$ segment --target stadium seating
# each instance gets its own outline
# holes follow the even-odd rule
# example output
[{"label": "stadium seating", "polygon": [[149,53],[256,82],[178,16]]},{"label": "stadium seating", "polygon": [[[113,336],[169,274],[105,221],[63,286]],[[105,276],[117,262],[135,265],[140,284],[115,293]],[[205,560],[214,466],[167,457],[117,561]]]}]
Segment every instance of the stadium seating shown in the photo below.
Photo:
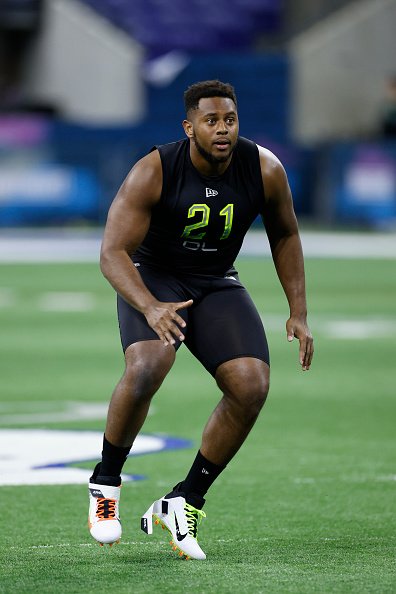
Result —
[{"label": "stadium seating", "polygon": [[281,24],[282,8],[282,0],[208,0],[191,0],[187,3],[183,0],[116,0],[81,0],[86,4],[139,41],[146,49],[150,57],[176,49],[190,52],[199,51],[250,49],[257,35],[267,32],[273,32],[279,30]]}]

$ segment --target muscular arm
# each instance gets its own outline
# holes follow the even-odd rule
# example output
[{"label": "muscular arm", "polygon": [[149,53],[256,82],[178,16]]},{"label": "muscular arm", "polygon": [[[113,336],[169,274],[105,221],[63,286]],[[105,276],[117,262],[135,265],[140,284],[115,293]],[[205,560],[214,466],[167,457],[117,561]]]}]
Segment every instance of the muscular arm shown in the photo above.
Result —
[{"label": "muscular arm", "polygon": [[269,151],[259,146],[260,159],[263,181],[265,192],[264,221],[277,273],[287,298],[290,310],[290,316],[286,324],[287,335],[290,342],[294,336],[298,338],[300,343],[300,350],[299,357],[303,370],[308,370],[312,361],[313,351],[313,340],[307,324],[307,314],[304,265],[303,255],[296,217],[294,212],[290,190],[285,171],[279,160]]},{"label": "muscular arm", "polygon": [[131,256],[144,239],[150,224],[152,209],[160,198],[162,187],[162,168],[158,151],[154,151],[139,161],[133,168],[120,188],[110,208],[106,225],[102,244],[100,262],[102,273],[118,293],[131,305],[139,311],[144,314],[149,324],[165,344],[174,343],[174,338],[185,339],[179,328],[185,326],[184,320],[177,314],[175,310],[190,306],[192,301],[177,303],[162,303],[155,298],[145,285],[137,269],[131,260]]}]

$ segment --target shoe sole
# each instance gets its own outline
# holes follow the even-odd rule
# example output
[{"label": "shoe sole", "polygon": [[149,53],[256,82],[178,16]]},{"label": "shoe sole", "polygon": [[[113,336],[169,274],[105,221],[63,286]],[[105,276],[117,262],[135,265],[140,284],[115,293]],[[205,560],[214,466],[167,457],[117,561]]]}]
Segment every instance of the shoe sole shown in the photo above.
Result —
[{"label": "shoe sole", "polygon": [[[94,537],[92,537],[98,544],[101,548],[102,547],[106,544],[108,544],[110,548],[111,547],[115,544],[119,544],[121,540],[121,538],[120,538],[115,541],[108,543],[104,543],[100,541],[99,541]],[[92,525],[90,522],[89,517],[88,520],[88,530],[90,531],[92,527]]]},{"label": "shoe sole", "polygon": [[120,539],[111,543],[104,543],[97,541],[100,547],[102,547],[105,545],[103,544],[108,544],[109,547],[111,547],[115,544],[119,544],[120,543]]}]

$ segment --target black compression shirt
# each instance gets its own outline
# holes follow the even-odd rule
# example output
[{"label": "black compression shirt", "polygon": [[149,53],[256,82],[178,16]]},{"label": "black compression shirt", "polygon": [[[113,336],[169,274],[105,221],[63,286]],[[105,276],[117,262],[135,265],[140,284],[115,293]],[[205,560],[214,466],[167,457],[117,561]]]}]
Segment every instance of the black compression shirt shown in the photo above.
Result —
[{"label": "black compression shirt", "polygon": [[189,151],[189,140],[187,139],[157,147],[161,158],[163,173],[163,186],[160,200],[153,210],[149,230],[143,242],[133,256],[134,261],[148,264],[178,273],[184,273],[208,275],[223,275],[231,269],[241,247],[245,234],[258,214],[262,213],[264,201],[264,193],[257,144],[240,136],[231,161],[223,175],[215,177],[204,177],[192,164]]}]

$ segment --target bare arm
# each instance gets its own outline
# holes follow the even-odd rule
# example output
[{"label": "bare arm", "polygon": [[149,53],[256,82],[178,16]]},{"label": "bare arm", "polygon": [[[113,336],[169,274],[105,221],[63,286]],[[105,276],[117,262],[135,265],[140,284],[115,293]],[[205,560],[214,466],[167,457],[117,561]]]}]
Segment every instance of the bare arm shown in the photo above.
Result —
[{"label": "bare arm", "polygon": [[184,340],[180,327],[185,327],[185,322],[175,311],[191,305],[192,301],[176,303],[162,303],[155,298],[145,285],[137,269],[131,260],[131,256],[144,239],[150,224],[152,209],[160,198],[162,187],[162,168],[158,151],[154,151],[139,161],[130,172],[119,190],[110,208],[104,234],[101,251],[100,265],[103,274],[118,293],[131,305],[146,316],[147,321],[165,345],[174,343],[176,338]]},{"label": "bare arm", "polygon": [[304,262],[297,222],[293,207],[290,189],[284,169],[279,160],[269,151],[259,146],[261,167],[265,194],[264,221],[277,273],[289,303],[290,313],[286,326],[288,340],[292,341],[294,337],[298,337],[300,344],[299,357],[303,370],[309,370],[313,355],[313,339],[307,324],[307,313],[305,283]]}]

